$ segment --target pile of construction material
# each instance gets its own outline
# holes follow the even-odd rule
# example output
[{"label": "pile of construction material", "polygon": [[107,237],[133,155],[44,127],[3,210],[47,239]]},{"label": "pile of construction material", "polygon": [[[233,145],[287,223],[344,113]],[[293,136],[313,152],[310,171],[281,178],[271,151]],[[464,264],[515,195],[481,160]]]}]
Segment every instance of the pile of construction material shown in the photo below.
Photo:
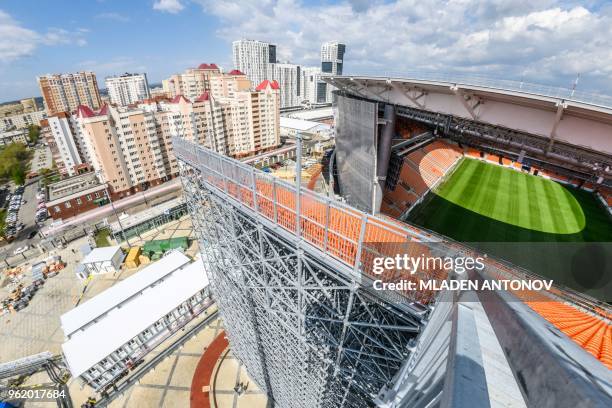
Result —
[{"label": "pile of construction material", "polygon": [[32,283],[26,287],[22,284],[18,284],[16,288],[11,291],[7,298],[3,300],[0,306],[0,315],[16,312],[27,307],[31,299],[42,284],[43,283]]},{"label": "pile of construction material", "polygon": [[31,266],[31,273],[32,283],[27,286],[20,282],[25,278],[24,267],[10,268],[5,271],[6,278],[10,280],[10,285],[14,287],[6,299],[3,300],[0,305],[0,315],[11,312],[16,312],[27,307],[31,299],[40,287],[44,284],[47,279],[56,275],[66,266],[59,256],[52,256],[44,260]]}]

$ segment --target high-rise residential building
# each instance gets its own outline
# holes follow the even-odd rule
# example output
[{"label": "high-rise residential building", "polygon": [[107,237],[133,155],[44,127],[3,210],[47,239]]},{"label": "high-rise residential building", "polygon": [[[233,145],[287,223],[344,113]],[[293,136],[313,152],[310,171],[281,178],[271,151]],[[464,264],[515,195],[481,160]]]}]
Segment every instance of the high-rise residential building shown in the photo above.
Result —
[{"label": "high-rise residential building", "polygon": [[161,132],[168,138],[176,136],[204,145],[218,152],[235,157],[248,156],[280,145],[280,101],[279,86],[276,81],[263,81],[254,90],[245,75],[237,70],[212,76],[210,81],[211,89],[191,101],[180,94],[169,102],[160,102],[152,101],[142,104],[141,108],[154,113]]},{"label": "high-rise residential building", "polygon": [[[342,75],[343,71],[343,61],[346,48],[345,44],[337,42],[324,42],[321,47],[321,77],[336,75]],[[317,103],[332,103],[332,91],[336,89],[319,78],[316,84]]]},{"label": "high-rise residential building", "polygon": [[269,64],[277,63],[276,52],[276,45],[254,40],[248,40],[244,39],[233,42],[233,62],[234,68],[245,73],[248,79],[254,84],[259,84],[266,79],[272,79],[267,77]]},{"label": "high-rise residential building", "polygon": [[126,73],[120,76],[108,77],[104,80],[111,103],[121,106],[135,103],[141,100],[147,99],[151,96],[147,79],[146,73],[139,74],[135,73]]},{"label": "high-rise residential building", "polygon": [[114,194],[129,194],[133,191],[140,191],[152,186],[160,184],[176,175],[177,169],[169,140],[164,140],[157,128],[154,113],[141,109],[106,106],[96,113],[85,106],[79,106],[75,116],[77,133],[85,146],[87,160],[100,175],[103,181],[107,183]]},{"label": "high-rise residential building", "polygon": [[321,71],[325,74],[342,75],[343,69],[343,61],[346,45],[338,42],[324,42],[321,47]]},{"label": "high-rise residential building", "polygon": [[210,80],[211,76],[221,73],[219,67],[215,64],[208,64],[204,63],[195,68],[189,68],[184,73],[172,75],[170,78],[162,81],[162,86],[165,93],[172,98],[179,95],[182,95],[189,99],[194,99],[210,89]]},{"label": "high-rise residential building", "polygon": [[287,63],[274,63],[268,65],[267,78],[270,80],[275,80],[278,82],[280,89],[280,103],[281,108],[300,106],[301,100],[301,67],[298,65]]},{"label": "high-rise residential building", "polygon": [[83,147],[79,140],[76,136],[76,132],[74,128],[75,124],[68,112],[60,112],[48,117],[47,121],[49,129],[56,146],[58,158],[54,157],[57,166],[61,174],[65,174],[71,176],[77,174],[77,166],[83,163]]},{"label": "high-rise residential building", "polygon": [[97,111],[80,104],[72,114],[65,112],[58,113],[49,118],[43,131],[52,148],[52,152],[62,174],[76,175],[81,165],[90,165],[98,174],[102,182],[107,183],[112,194],[116,197],[122,197],[158,184],[178,175],[178,165],[173,153],[172,138],[179,137],[202,144],[221,153],[235,157],[247,156],[276,147],[280,144],[280,87],[276,81],[264,81],[255,88],[242,72],[235,70],[226,74],[216,73],[207,80],[208,89],[192,100],[180,94],[170,100],[163,98],[149,98],[128,106],[105,105]]},{"label": "high-rise residential building", "polygon": [[321,69],[318,67],[306,67],[302,69],[302,74],[300,78],[301,82],[301,102],[304,102],[312,104],[321,103],[326,103],[327,99],[325,83],[321,79]]},{"label": "high-rise residential building", "polygon": [[89,165],[96,171],[103,182],[107,183],[112,194],[119,198],[161,183],[174,177],[178,172],[177,162],[173,154],[170,137],[162,133],[153,111],[131,107],[116,107],[107,105],[96,111],[81,104],[71,115],[67,113],[59,113],[46,120],[43,133],[50,146],[61,173],[71,175],[77,174],[81,165]]},{"label": "high-rise residential building", "polygon": [[53,115],[59,112],[72,111],[76,109],[79,105],[84,105],[96,109],[100,108],[101,102],[96,76],[94,72],[77,72],[79,73],[59,74],[48,74],[37,78],[46,109],[49,116]]}]

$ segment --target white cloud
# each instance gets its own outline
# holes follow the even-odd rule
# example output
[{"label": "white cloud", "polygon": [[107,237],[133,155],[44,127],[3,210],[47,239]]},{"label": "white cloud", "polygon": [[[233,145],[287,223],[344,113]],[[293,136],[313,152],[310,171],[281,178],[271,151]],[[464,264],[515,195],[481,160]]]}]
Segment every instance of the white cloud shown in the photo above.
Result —
[{"label": "white cloud", "polygon": [[182,4],[180,0],[156,0],[153,5],[153,9],[174,14],[178,13],[184,9],[184,5]]},{"label": "white cloud", "polygon": [[0,10],[0,60],[9,62],[22,57],[31,55],[36,47],[40,40],[40,36],[34,31],[24,28],[9,15]]},{"label": "white cloud", "polygon": [[83,46],[87,44],[84,34],[86,29],[79,29],[73,32],[64,29],[56,28],[51,28],[45,33],[39,33],[35,31],[24,27],[17,21],[4,11],[0,10],[0,62],[9,62],[32,55],[38,46],[43,45],[49,46],[74,44],[79,46]]},{"label": "white cloud", "polygon": [[551,82],[569,86],[568,78],[580,73],[608,82],[608,92],[612,90],[612,6],[586,6],[570,1],[544,0],[404,0],[367,2],[359,0],[349,0],[312,6],[298,0],[193,0],[201,5],[205,13],[218,17],[222,23],[217,35],[229,41],[245,37],[277,43],[280,59],[305,64],[318,65],[320,44],[325,41],[338,40],[348,44],[344,70],[352,72],[398,73],[417,70],[476,73],[502,78],[520,78],[524,73],[528,80]]}]

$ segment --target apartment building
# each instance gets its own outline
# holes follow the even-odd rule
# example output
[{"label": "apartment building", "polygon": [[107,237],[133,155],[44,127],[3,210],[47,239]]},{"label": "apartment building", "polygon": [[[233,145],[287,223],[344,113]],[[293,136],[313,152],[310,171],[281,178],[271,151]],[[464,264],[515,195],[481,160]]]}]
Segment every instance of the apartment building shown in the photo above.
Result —
[{"label": "apartment building", "polygon": [[216,64],[208,64],[204,63],[195,68],[189,68],[184,73],[172,75],[170,78],[162,81],[163,92],[168,96],[172,98],[177,96],[182,95],[191,100],[196,98],[205,92],[210,90],[210,77],[221,72],[219,68]]},{"label": "apartment building", "polygon": [[54,142],[54,147],[51,151],[56,150],[57,157],[54,156],[60,174],[74,176],[77,172],[77,166],[83,163],[83,153],[84,147],[81,142],[76,136],[75,125],[69,113],[65,112],[60,112],[48,117],[47,122],[51,136]]},{"label": "apartment building", "polygon": [[283,108],[300,106],[301,100],[301,68],[299,65],[287,63],[274,63],[268,65],[267,79],[277,81],[280,88],[280,107]]},{"label": "apartment building", "polygon": [[343,61],[346,48],[345,44],[336,41],[332,42],[326,42],[321,45],[321,70],[323,74],[342,75],[343,69]]},{"label": "apartment building", "polygon": [[[335,41],[333,42],[326,42],[321,45],[321,76],[343,75],[343,61],[346,50],[346,44]],[[335,88],[320,79],[317,82],[317,101],[320,103],[332,103],[332,92]],[[324,102],[323,100],[323,96],[325,96]]]},{"label": "apartment building", "polygon": [[132,73],[126,73],[120,76],[108,77],[105,79],[105,83],[109,97],[111,103],[121,106],[125,106],[151,97],[147,77],[145,73],[140,74]]},{"label": "apartment building", "polygon": [[37,78],[46,109],[49,116],[53,115],[59,112],[71,112],[81,105],[89,106],[93,109],[98,109],[102,106],[96,76],[93,72],[77,72],[79,73],[59,74],[48,74]]},{"label": "apartment building", "polygon": [[275,81],[264,81],[254,90],[251,83],[243,73],[237,70],[227,73],[210,76],[210,90],[191,100],[179,94],[170,101],[145,101],[138,108],[154,113],[160,134],[169,139],[175,136],[197,142],[223,154],[238,157],[246,156],[278,146],[280,142],[279,117],[280,101],[279,84]]},{"label": "apartment building", "polygon": [[88,161],[100,175],[103,181],[108,183],[114,194],[121,193],[127,195],[162,183],[176,176],[178,169],[172,151],[170,140],[165,139],[158,131],[154,114],[141,109],[127,108],[119,108],[106,106],[98,112],[94,112],[90,109],[82,106],[76,112],[77,132],[84,143]]},{"label": "apartment building", "polygon": [[233,60],[234,68],[246,74],[247,78],[254,84],[259,84],[266,79],[272,79],[267,77],[269,64],[277,63],[276,50],[276,45],[254,40],[248,40],[245,39],[232,42]]},{"label": "apartment building", "polygon": [[37,110],[39,111],[23,112],[8,116],[0,117],[0,130],[19,129],[26,128],[32,125],[39,125],[41,121],[47,117],[45,110]]},{"label": "apartment building", "polygon": [[5,104],[0,105],[0,118],[13,116],[21,114],[34,112],[39,110],[37,106],[36,102],[34,98],[28,98],[18,101],[20,102],[3,103]]}]

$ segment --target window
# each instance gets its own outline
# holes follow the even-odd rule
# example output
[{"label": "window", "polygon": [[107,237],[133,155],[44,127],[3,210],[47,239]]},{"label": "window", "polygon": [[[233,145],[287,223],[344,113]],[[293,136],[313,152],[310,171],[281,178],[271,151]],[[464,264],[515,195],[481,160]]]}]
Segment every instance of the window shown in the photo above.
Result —
[{"label": "window", "polygon": [[76,198],[76,203],[77,205],[81,205],[82,204],[82,200],[80,198]]},{"label": "window", "polygon": [[97,198],[101,197],[100,196],[99,192],[95,192],[95,197]]},{"label": "window", "polygon": [[92,199],[91,193],[90,195],[89,193],[86,197],[87,201],[91,201]]},{"label": "window", "polygon": [[60,208],[59,206],[55,206],[54,209],[55,212],[58,213],[60,212]]},{"label": "window", "polygon": [[65,208],[71,208],[71,205],[69,201],[65,202]]}]

